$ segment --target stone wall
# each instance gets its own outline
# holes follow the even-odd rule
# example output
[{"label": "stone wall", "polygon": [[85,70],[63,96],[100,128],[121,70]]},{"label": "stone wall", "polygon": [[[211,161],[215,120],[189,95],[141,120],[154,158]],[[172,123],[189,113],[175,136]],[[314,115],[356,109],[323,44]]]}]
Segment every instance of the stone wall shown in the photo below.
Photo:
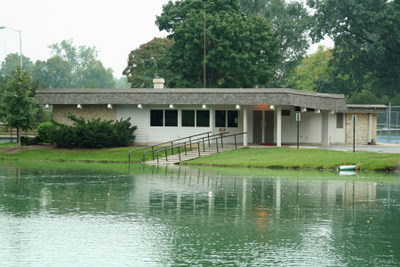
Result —
[{"label": "stone wall", "polygon": [[[346,113],[346,144],[353,144],[353,128],[352,115],[357,115],[356,122],[356,145],[365,145],[369,144],[368,136],[369,132],[369,113],[357,113],[359,114],[351,113]],[[372,114],[372,118],[371,137],[372,142],[376,142],[377,120],[376,114]]]},{"label": "stone wall", "polygon": [[72,121],[65,117],[67,113],[72,113],[78,117],[82,117],[88,120],[93,119],[101,118],[101,120],[116,120],[116,106],[114,105],[112,109],[108,109],[106,105],[82,105],[82,109],[77,108],[77,105],[53,105],[53,119],[60,123],[72,125]]}]

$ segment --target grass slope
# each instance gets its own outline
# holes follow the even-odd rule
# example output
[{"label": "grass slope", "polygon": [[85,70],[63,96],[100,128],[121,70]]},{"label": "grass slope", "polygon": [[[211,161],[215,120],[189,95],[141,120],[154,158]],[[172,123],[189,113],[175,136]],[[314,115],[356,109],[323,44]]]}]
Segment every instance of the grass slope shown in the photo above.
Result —
[{"label": "grass slope", "polygon": [[184,163],[190,165],[228,166],[248,167],[283,168],[318,169],[334,169],[341,165],[356,165],[359,170],[383,171],[393,171],[400,160],[400,154],[390,154],[367,152],[357,152],[357,153],[316,149],[302,149],[298,150],[292,148],[283,147],[279,148],[266,148],[244,149],[226,152],[197,159]]},{"label": "grass slope", "polygon": [[[241,149],[204,157],[183,163],[189,165],[224,166],[249,167],[272,168],[326,169],[334,169],[338,166],[343,165],[356,165],[359,170],[381,171],[393,171],[400,160],[400,154],[390,154],[367,152],[356,152],[358,153],[325,150],[319,149],[296,149],[285,147],[278,148],[269,148]],[[15,146],[15,144],[0,144],[0,160],[51,161],[68,161],[91,162],[128,162],[128,152],[134,148],[132,147],[98,149],[59,149],[51,147],[42,147],[31,149],[23,149],[12,152],[6,152],[10,146]],[[137,162],[141,161],[142,151],[133,155],[133,161]],[[150,153],[148,153],[147,157],[151,157]]]},{"label": "grass slope", "polygon": [[[97,149],[61,149],[50,147],[45,147],[30,149],[21,149],[21,151],[15,152],[5,152],[5,148],[13,145],[7,144],[0,144],[0,159],[25,160],[59,161],[79,161],[86,162],[84,161],[95,162],[128,162],[128,154],[134,147],[113,148]],[[134,160],[138,161],[142,154],[134,154]]]}]

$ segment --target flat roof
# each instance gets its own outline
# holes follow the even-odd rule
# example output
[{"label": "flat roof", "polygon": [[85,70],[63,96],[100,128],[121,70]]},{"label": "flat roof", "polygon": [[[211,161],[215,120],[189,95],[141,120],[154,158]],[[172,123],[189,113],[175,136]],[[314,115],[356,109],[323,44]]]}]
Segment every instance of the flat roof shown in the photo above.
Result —
[{"label": "flat roof", "polygon": [[350,113],[385,113],[387,109],[387,106],[385,105],[381,105],[363,104],[348,104],[347,106],[348,108],[347,112]]},{"label": "flat roof", "polygon": [[86,89],[40,89],[36,91],[36,97],[38,100],[39,104],[58,104],[62,105],[75,104],[177,104],[200,105],[204,104],[215,105],[276,105],[287,105],[304,107],[324,110],[343,111],[347,110],[344,94],[335,94],[317,93],[287,88],[185,88],[163,89],[144,88],[114,89]]}]

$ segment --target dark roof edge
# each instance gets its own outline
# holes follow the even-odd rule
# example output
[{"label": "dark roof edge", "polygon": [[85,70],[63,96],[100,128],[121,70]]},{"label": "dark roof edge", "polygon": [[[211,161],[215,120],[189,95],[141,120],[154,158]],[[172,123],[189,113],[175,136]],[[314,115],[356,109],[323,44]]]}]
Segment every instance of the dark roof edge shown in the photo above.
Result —
[{"label": "dark roof edge", "polygon": [[363,104],[347,104],[347,108],[348,108],[347,112],[350,113],[385,113],[387,109],[387,106],[385,105],[381,105]]},{"label": "dark roof edge", "polygon": [[74,88],[69,89],[65,88],[66,89],[40,89],[36,90],[36,94],[47,93],[67,94],[104,93],[165,93],[172,94],[177,93],[181,94],[183,93],[187,94],[198,93],[217,94],[224,93],[260,93],[283,94],[290,93],[300,95],[312,96],[343,99],[346,97],[342,94],[337,94],[319,93],[300,90],[288,88],[167,88],[163,89],[143,88],[125,88],[121,89],[113,88],[84,88],[80,89]]}]

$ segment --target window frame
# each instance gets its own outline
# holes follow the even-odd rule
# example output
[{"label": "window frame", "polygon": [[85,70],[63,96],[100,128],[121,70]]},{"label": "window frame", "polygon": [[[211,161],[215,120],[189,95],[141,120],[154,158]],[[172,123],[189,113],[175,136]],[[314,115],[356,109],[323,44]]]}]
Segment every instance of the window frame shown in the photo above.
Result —
[{"label": "window frame", "polygon": [[[172,109],[167,109],[165,110],[164,111],[164,126],[167,127],[178,127],[178,110]],[[175,117],[173,121],[169,121],[171,118],[170,119],[169,114],[167,118],[167,113],[175,113]],[[167,120],[168,118],[168,122]]]},{"label": "window frame", "polygon": [[[227,121],[226,123],[228,128],[238,128],[239,126],[239,111],[237,110],[227,110]],[[233,117],[234,121],[232,126],[232,124],[229,123],[231,123],[230,118],[231,120],[230,114],[234,114],[232,113],[237,114]],[[236,122],[235,120],[236,118]]]},{"label": "window frame", "polygon": [[[210,127],[210,110],[196,110],[195,115],[195,127]],[[199,117],[200,117],[198,113],[208,113],[207,118],[207,123],[208,121],[207,125],[203,124],[205,125],[199,125]],[[204,118],[206,118],[205,116]]]},{"label": "window frame", "polygon": [[[344,113],[340,112],[336,113],[336,128],[339,129],[343,129],[344,127]],[[339,114],[340,116],[340,121],[339,119]],[[340,125],[339,123],[340,122]]]},{"label": "window frame", "polygon": [[[226,110],[215,110],[214,115],[215,115],[214,119],[215,117],[215,123],[214,123],[216,128],[226,128],[227,123],[226,119],[227,121],[227,114]],[[217,113],[221,113],[218,115],[221,115],[223,114],[223,123],[220,124],[220,122],[222,122],[222,116],[221,117],[221,118],[217,118]]]},{"label": "window frame", "polygon": [[[164,125],[164,110],[162,109],[151,109],[150,112],[150,127],[163,127]],[[160,112],[161,110],[161,125],[153,125],[153,112]]]},{"label": "window frame", "polygon": [[[184,127],[196,127],[196,110],[182,109],[181,112],[181,126]],[[184,115],[183,113],[185,112],[192,112],[193,119],[193,123],[191,124],[192,123],[185,125],[184,126],[185,121],[184,120]]]}]

